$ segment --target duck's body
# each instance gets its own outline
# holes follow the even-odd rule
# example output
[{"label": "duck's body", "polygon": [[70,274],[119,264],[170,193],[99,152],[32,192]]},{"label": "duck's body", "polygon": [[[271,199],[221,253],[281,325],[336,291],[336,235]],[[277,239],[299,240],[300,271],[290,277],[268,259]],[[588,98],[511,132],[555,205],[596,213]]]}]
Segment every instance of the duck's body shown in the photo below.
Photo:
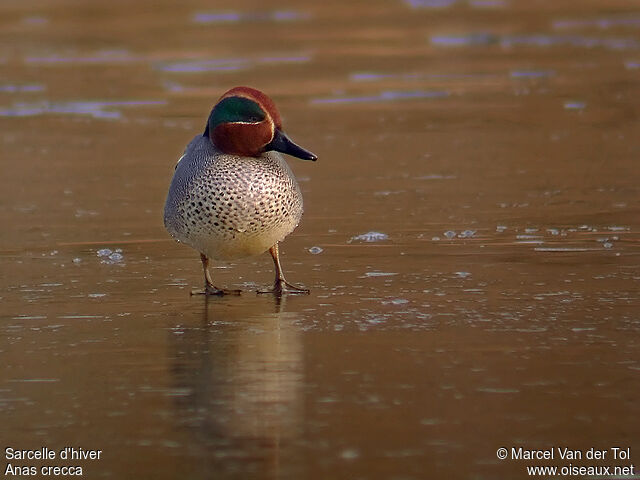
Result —
[{"label": "duck's body", "polygon": [[298,184],[287,163],[279,153],[273,151],[263,153],[259,158],[226,154],[217,149],[206,136],[198,135],[192,141],[177,165],[165,206],[165,226],[173,237],[215,260],[231,260],[263,253],[282,240],[295,229],[301,218],[303,210],[303,200]]},{"label": "duck's body", "polygon": [[271,99],[260,91],[247,87],[236,87],[223,95],[211,112],[204,133],[195,137],[190,143],[176,166],[164,209],[164,224],[169,233],[175,238],[200,252],[205,278],[204,294],[216,295],[239,292],[220,289],[214,286],[208,270],[209,260],[231,260],[259,254],[269,250],[273,258],[276,271],[274,286],[269,292],[280,294],[284,291],[308,294],[308,290],[289,284],[285,279],[280,265],[278,243],[294,230],[301,219],[303,208],[302,195],[293,173],[278,151],[308,160],[316,160],[316,156],[293,143],[283,132],[280,117]]}]

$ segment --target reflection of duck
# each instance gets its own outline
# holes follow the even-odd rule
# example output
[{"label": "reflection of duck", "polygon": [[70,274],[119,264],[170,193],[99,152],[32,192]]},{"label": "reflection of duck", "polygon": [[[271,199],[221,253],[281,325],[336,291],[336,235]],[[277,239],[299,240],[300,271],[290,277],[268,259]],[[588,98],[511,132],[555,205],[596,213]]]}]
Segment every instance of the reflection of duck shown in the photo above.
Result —
[{"label": "reflection of duck", "polygon": [[186,395],[176,397],[174,416],[180,425],[191,433],[194,455],[206,460],[202,467],[211,472],[259,470],[274,473],[280,470],[278,459],[289,451],[302,428],[302,408],[303,354],[300,334],[293,324],[294,318],[282,312],[279,303],[271,313],[265,313],[265,299],[258,297],[242,305],[234,304],[232,309],[223,301],[204,302],[204,324],[191,328],[185,328],[181,335],[170,334],[173,386]]},{"label": "reflection of duck", "polygon": [[269,250],[273,258],[276,272],[274,287],[269,292],[280,294],[284,291],[308,293],[306,289],[293,286],[286,281],[279,262],[278,243],[294,230],[301,219],[303,208],[302,196],[295,177],[279,152],[307,160],[317,160],[316,155],[296,145],[283,133],[281,119],[273,101],[262,92],[248,87],[236,87],[225,93],[211,111],[204,134],[196,136],[187,147],[184,154],[178,162],[165,205],[164,216],[165,227],[173,237],[200,252],[205,276],[204,295],[220,295],[239,291],[217,289],[213,284],[208,269],[209,259],[230,260],[259,254]]}]

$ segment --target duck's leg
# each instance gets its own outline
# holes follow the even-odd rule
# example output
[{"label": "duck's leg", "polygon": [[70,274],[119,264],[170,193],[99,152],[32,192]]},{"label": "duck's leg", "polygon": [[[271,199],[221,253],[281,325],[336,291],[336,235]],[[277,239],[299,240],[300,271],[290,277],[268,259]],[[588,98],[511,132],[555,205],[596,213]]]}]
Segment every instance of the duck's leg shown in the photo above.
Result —
[{"label": "duck's leg", "polygon": [[236,290],[220,289],[214,286],[208,269],[209,264],[209,260],[207,256],[201,253],[201,259],[203,267],[204,272],[205,282],[204,289],[200,290],[192,291],[191,295],[201,294],[206,295],[215,295],[219,296],[226,295],[240,295],[242,290]]},{"label": "duck's leg", "polygon": [[282,293],[303,294],[309,294],[311,290],[293,285],[286,281],[279,259],[279,253],[278,242],[269,250],[274,262],[275,272],[275,279],[273,288],[268,290],[260,290],[257,292],[261,294],[266,293],[271,293],[277,295],[281,295]]}]

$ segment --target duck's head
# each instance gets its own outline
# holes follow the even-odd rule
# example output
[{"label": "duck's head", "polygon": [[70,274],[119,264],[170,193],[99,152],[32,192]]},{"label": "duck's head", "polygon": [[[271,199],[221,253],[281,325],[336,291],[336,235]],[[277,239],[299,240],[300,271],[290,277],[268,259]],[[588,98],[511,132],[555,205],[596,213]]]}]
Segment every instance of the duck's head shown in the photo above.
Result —
[{"label": "duck's head", "polygon": [[225,93],[211,111],[204,134],[223,152],[235,155],[256,157],[265,152],[273,150],[294,156],[301,159],[315,161],[317,156],[297,145],[284,134],[280,116],[273,101],[265,94],[258,90],[248,87],[235,87]]}]

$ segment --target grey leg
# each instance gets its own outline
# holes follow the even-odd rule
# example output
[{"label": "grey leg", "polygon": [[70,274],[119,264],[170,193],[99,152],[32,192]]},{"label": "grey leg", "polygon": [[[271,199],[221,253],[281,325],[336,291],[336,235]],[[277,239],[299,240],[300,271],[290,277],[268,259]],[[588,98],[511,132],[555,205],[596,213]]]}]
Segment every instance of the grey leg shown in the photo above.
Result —
[{"label": "grey leg", "polygon": [[204,289],[200,290],[192,291],[191,295],[201,294],[206,295],[214,295],[218,296],[227,295],[240,295],[241,290],[236,290],[220,289],[214,286],[212,280],[210,273],[208,269],[209,264],[209,260],[207,256],[201,253],[201,258],[204,274],[205,280]]},{"label": "grey leg", "polygon": [[269,249],[269,250],[274,262],[275,272],[275,279],[273,288],[268,290],[259,290],[258,293],[271,293],[277,295],[281,295],[282,293],[303,294],[309,294],[311,290],[296,286],[286,281],[279,259],[279,252],[278,243]]}]

